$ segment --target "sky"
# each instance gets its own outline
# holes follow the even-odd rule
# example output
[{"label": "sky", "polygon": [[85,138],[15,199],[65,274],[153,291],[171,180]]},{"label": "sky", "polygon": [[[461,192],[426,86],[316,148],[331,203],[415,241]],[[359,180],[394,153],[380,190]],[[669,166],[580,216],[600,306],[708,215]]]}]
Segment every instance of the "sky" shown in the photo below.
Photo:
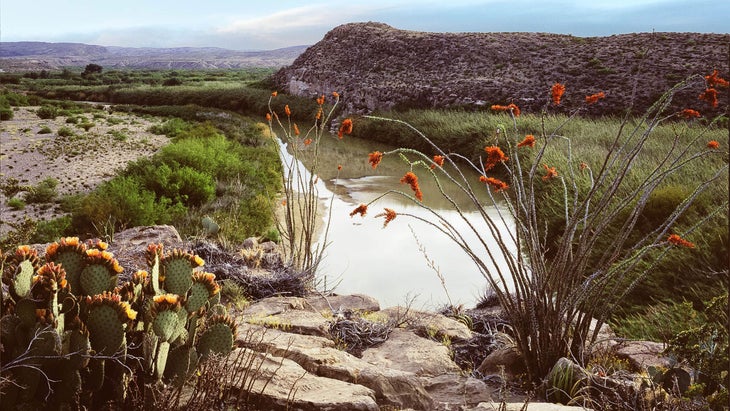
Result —
[{"label": "sky", "polygon": [[567,34],[578,36],[601,36],[624,33],[662,31],[717,33],[730,33],[730,1],[724,0],[486,0],[411,0],[389,1],[376,0],[360,1],[312,0],[306,1],[274,0],[264,1],[218,0],[0,0],[0,41],[27,41],[76,42],[108,46],[149,47],[220,47],[238,50],[267,50],[298,45],[310,45],[319,41],[332,28],[344,23],[371,21],[382,22],[399,29],[438,32],[543,32]]}]

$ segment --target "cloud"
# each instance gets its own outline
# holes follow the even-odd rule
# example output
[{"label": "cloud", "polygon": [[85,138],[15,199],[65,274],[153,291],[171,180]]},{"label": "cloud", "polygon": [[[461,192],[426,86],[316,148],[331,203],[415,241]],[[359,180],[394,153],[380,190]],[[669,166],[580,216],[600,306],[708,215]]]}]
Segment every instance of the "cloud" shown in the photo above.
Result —
[{"label": "cloud", "polygon": [[372,12],[373,8],[358,6],[349,6],[343,9],[336,8],[331,6],[314,4],[287,9],[260,17],[244,19],[238,19],[224,26],[214,29],[217,34],[230,34],[245,33],[250,34],[277,33],[300,30],[306,28],[330,27],[358,19]]}]

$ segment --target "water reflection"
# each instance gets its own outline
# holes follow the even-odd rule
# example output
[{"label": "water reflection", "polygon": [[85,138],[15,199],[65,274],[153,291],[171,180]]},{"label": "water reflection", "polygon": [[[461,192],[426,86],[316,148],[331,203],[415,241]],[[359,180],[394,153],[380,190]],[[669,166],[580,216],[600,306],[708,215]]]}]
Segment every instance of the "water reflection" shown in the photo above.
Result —
[{"label": "water reflection", "polygon": [[[473,306],[484,289],[486,282],[469,256],[443,234],[421,221],[403,216],[395,219],[387,228],[383,228],[383,219],[372,218],[386,207],[393,209],[400,214],[411,214],[433,221],[437,221],[428,208],[437,211],[474,245],[478,240],[468,227],[469,222],[481,233],[489,232],[476,207],[458,187],[441,180],[445,190],[463,209],[461,215],[452,209],[450,202],[438,193],[438,188],[430,172],[421,166],[414,169],[424,194],[424,208],[399,195],[389,195],[371,206],[365,218],[358,216],[350,217],[349,213],[360,203],[366,203],[387,190],[399,190],[412,195],[409,187],[398,180],[409,170],[408,164],[396,156],[385,157],[377,169],[373,170],[367,161],[367,154],[375,150],[386,151],[393,149],[380,143],[347,137],[343,140],[324,136],[319,147],[317,172],[321,199],[328,200],[334,192],[329,240],[321,273],[328,276],[328,281],[338,280],[337,294],[362,293],[376,297],[383,307],[403,304],[407,298],[416,297],[416,306],[435,308],[450,302],[443,288],[447,289],[452,303]],[[480,194],[480,204],[492,204],[485,190],[478,180],[479,175],[475,172],[467,172],[466,179]],[[444,278],[444,285],[427,262],[427,258],[432,261]],[[488,206],[484,211],[499,221],[498,210]],[[337,165],[343,165],[338,178]],[[419,250],[418,242],[426,250]]]}]

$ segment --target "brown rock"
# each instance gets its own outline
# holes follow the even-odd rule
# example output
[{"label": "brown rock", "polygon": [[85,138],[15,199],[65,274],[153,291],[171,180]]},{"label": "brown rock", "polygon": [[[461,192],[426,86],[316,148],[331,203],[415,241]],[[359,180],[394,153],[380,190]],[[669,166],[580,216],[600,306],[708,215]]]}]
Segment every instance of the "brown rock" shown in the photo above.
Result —
[{"label": "brown rock", "polygon": [[482,402],[491,401],[497,396],[496,389],[489,387],[484,381],[470,377],[464,376],[457,374],[444,374],[426,379],[424,384],[427,391],[434,398],[435,404],[435,408],[439,410],[447,410],[462,409],[458,407],[472,407],[477,405]]},{"label": "brown rock", "polygon": [[424,336],[433,336],[438,338],[447,337],[452,340],[459,339],[468,339],[472,337],[472,333],[466,325],[453,319],[440,314],[418,311],[399,306],[395,307],[390,307],[380,311],[382,313],[388,315],[391,320],[397,323],[403,323],[409,328]]},{"label": "brown rock", "polygon": [[616,355],[620,358],[628,360],[632,368],[638,371],[643,370],[651,366],[663,368],[669,368],[671,365],[670,359],[662,354],[665,348],[664,344],[650,341],[626,341],[618,344],[615,350]]},{"label": "brown rock", "polygon": [[458,373],[461,369],[451,360],[449,348],[439,342],[419,337],[412,332],[401,329],[393,329],[385,343],[378,346],[366,349],[361,356],[363,360],[382,368],[390,368],[413,373],[418,376],[435,376],[448,373]]},{"label": "brown rock", "polygon": [[344,311],[348,310],[356,312],[372,312],[380,310],[380,306],[377,300],[369,296],[361,294],[354,294],[350,295],[314,296],[306,298],[308,304],[317,312],[327,312],[331,314],[332,310],[339,311]]},{"label": "brown rock", "polygon": [[495,350],[486,357],[478,368],[477,371],[484,375],[499,375],[502,371],[502,367],[506,376],[511,378],[526,372],[525,364],[516,348],[512,347],[503,347]]}]

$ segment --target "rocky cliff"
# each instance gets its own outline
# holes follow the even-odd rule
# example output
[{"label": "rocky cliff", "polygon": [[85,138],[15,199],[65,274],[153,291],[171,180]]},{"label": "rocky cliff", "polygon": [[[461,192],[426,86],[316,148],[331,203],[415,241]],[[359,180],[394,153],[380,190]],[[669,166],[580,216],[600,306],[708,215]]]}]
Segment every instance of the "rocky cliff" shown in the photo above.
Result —
[{"label": "rocky cliff", "polygon": [[[383,23],[349,23],[334,28],[318,43],[310,47],[289,66],[281,69],[274,78],[280,88],[294,94],[306,96],[339,91],[350,111],[362,112],[399,107],[444,107],[453,106],[470,108],[514,102],[524,110],[536,112],[546,103],[551,85],[556,82],[565,83],[567,90],[560,108],[567,111],[584,103],[586,96],[603,90],[607,98],[589,108],[594,114],[619,113],[626,107],[635,89],[634,103],[637,109],[645,109],[670,87],[691,74],[710,74],[715,68],[727,79],[730,34],[666,33],[646,33],[593,37],[537,33],[434,33],[399,30]],[[709,116],[707,105],[697,99],[700,83],[697,88],[679,95],[675,107],[695,107]]]}]

